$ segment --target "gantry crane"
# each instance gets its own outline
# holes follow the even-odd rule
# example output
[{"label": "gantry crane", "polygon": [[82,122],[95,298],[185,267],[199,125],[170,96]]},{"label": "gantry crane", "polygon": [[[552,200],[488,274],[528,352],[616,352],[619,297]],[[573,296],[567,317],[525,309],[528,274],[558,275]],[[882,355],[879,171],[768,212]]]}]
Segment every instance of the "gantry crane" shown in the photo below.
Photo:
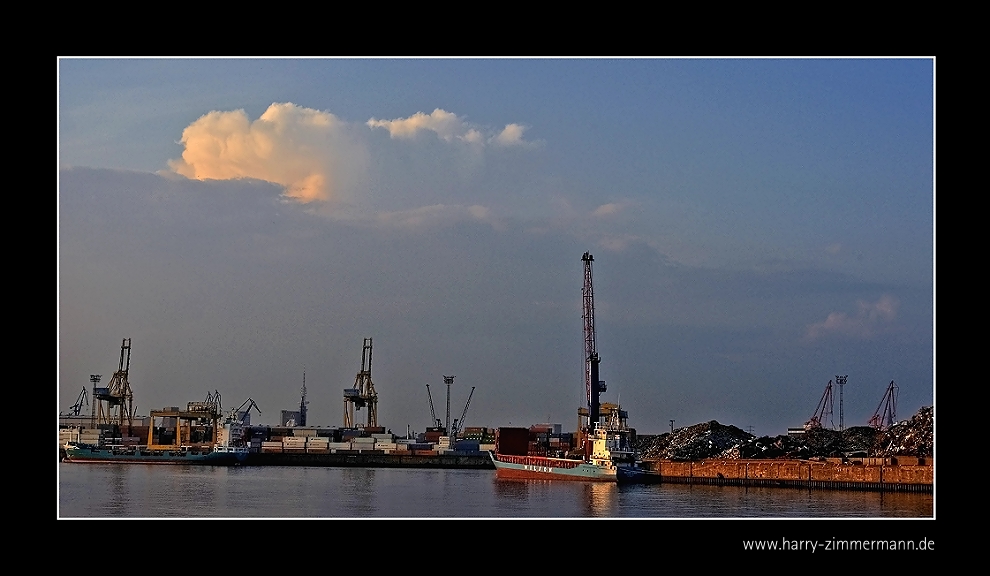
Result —
[{"label": "gantry crane", "polygon": [[827,415],[827,420],[831,428],[834,428],[834,422],[832,421],[833,411],[833,400],[832,393],[833,383],[830,379],[814,414],[805,424],[804,429],[822,428]]},{"label": "gantry crane", "polygon": [[896,420],[896,398],[898,388],[892,380],[888,386],[884,395],[876,411],[869,421],[869,425],[879,430],[889,429]]},{"label": "gantry crane", "polygon": [[588,430],[592,429],[600,422],[600,394],[606,391],[605,381],[599,381],[599,373],[600,357],[597,351],[594,311],[594,297],[592,271],[593,256],[589,252],[585,252],[582,257],[584,264],[584,282],[582,291],[585,350],[585,377],[586,397],[588,409]]},{"label": "gantry crane", "polygon": [[114,374],[106,387],[96,387],[100,377],[93,379],[94,384],[93,397],[92,428],[101,428],[107,431],[113,436],[120,436],[123,431],[130,435],[133,417],[133,396],[128,379],[131,343],[131,339],[125,337],[122,341],[118,370]]},{"label": "gantry crane", "polygon": [[344,389],[344,428],[355,428],[354,411],[364,407],[368,408],[366,427],[372,428],[377,426],[377,401],[378,397],[371,378],[372,344],[372,338],[364,338],[361,369],[356,376],[354,387],[349,389]]}]

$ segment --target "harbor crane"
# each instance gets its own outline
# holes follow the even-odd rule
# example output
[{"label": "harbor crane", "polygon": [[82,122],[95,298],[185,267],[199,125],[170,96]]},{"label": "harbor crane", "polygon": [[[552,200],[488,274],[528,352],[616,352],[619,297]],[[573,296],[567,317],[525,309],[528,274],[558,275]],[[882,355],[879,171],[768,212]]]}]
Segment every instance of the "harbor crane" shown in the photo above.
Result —
[{"label": "harbor crane", "polygon": [[889,429],[893,425],[896,420],[896,400],[898,388],[892,380],[888,386],[879,406],[869,421],[869,425],[879,430]]},{"label": "harbor crane", "polygon": [[[434,405],[430,391],[429,384],[426,384],[430,406],[432,422],[438,430],[442,428],[442,422],[436,416]],[[446,434],[446,429],[442,431]]]},{"label": "harbor crane", "polygon": [[454,419],[452,426],[452,431],[450,435],[451,439],[456,439],[457,435],[461,432],[464,426],[464,422],[475,387],[472,387],[471,392],[470,392],[466,403],[461,415],[460,419]]},{"label": "harbor crane", "polygon": [[249,420],[249,413],[252,407],[261,415],[261,410],[253,399],[249,397],[249,398],[237,408],[232,410],[229,415],[228,419],[235,422],[244,423]]},{"label": "harbor crane", "polygon": [[366,427],[373,428],[378,426],[377,419],[377,403],[378,397],[371,379],[372,338],[364,338],[361,369],[357,374],[353,388],[344,389],[344,428],[352,428],[356,427],[354,411],[366,407],[368,410],[367,414]]},{"label": "harbor crane", "polygon": [[122,342],[118,368],[106,387],[97,387],[100,377],[91,378],[94,384],[93,393],[93,407],[91,423],[92,428],[100,428],[107,431],[113,436],[120,436],[125,426],[127,435],[130,435],[133,418],[133,396],[128,379],[131,344],[131,339],[125,338]]},{"label": "harbor crane", "polygon": [[473,393],[476,387],[472,387],[460,418],[450,421],[450,387],[455,376],[444,376],[444,381],[447,386],[446,408],[447,410],[446,423],[437,418],[429,384],[426,384],[430,406],[432,422],[435,424],[435,430],[440,430],[446,435],[453,439],[461,432],[470,404]]},{"label": "harbor crane", "polygon": [[833,399],[832,395],[833,383],[830,379],[815,412],[810,419],[806,422],[804,426],[806,430],[814,428],[822,428],[825,420],[826,416],[831,428],[834,428],[834,423],[832,419],[833,415]]},{"label": "harbor crane", "polygon": [[582,317],[584,326],[585,354],[585,379],[586,397],[588,409],[588,430],[592,429],[600,422],[600,394],[606,391],[606,386],[604,381],[599,380],[599,373],[600,357],[597,350],[595,323],[593,280],[592,275],[592,265],[594,258],[589,252],[585,252],[582,257],[584,265],[584,282],[582,291],[583,307]]},{"label": "harbor crane", "polygon": [[62,416],[79,417],[83,407],[88,404],[88,395],[86,387],[83,386],[75,402],[68,410],[68,411],[61,414]]}]

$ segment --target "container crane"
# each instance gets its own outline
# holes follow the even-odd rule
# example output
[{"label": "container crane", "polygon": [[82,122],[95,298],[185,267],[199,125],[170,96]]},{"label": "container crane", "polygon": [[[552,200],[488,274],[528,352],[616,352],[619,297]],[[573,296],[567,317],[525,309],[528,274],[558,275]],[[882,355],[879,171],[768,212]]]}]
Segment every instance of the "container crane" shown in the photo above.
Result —
[{"label": "container crane", "polygon": [[357,373],[354,388],[344,389],[344,428],[355,428],[354,411],[364,407],[368,408],[366,427],[372,428],[378,426],[377,419],[377,401],[378,397],[371,379],[372,338],[364,338],[361,370]]},{"label": "container crane", "polygon": [[131,343],[131,339],[125,337],[122,341],[118,370],[114,374],[106,387],[96,387],[98,377],[94,382],[93,397],[92,428],[101,428],[107,430],[113,436],[119,436],[124,425],[128,436],[130,435],[133,417],[133,396],[128,379]]},{"label": "container crane", "polygon": [[896,399],[898,388],[892,380],[888,386],[884,395],[876,411],[869,421],[869,425],[879,430],[889,429],[896,420]]}]

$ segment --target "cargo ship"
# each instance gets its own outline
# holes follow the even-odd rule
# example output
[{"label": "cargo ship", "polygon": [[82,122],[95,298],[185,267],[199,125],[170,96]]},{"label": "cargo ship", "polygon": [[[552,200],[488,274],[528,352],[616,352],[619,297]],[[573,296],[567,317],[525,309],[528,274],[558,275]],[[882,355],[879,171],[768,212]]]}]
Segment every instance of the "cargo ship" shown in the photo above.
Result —
[{"label": "cargo ship", "polygon": [[68,442],[64,447],[63,461],[74,463],[125,463],[148,464],[194,464],[220,466],[237,465],[242,463],[247,459],[248,451],[246,447],[216,445],[212,449],[187,446],[179,446],[167,449],[150,449],[144,446],[111,445],[103,446],[72,442]]},{"label": "cargo ship", "polygon": [[[62,462],[77,463],[175,464],[194,464],[218,466],[238,465],[246,462],[250,449],[242,442],[243,426],[239,420],[228,418],[221,427],[218,422],[219,410],[195,401],[189,404],[188,410],[180,411],[175,407],[151,412],[152,422],[156,418],[173,418],[176,423],[173,429],[174,443],[161,443],[163,438],[154,434],[154,425],[150,426],[146,445],[127,441],[123,438],[98,438],[94,443],[80,440],[69,440],[61,443]],[[190,423],[183,426],[182,421],[190,422],[202,418],[213,419],[212,438],[206,443],[189,442],[192,435]]]},{"label": "cargo ship", "polygon": [[595,426],[585,441],[585,452],[583,458],[558,458],[524,454],[508,454],[509,449],[502,443],[496,443],[496,450],[489,453],[495,467],[497,478],[508,479],[568,480],[583,481],[617,482],[617,473],[619,466],[632,459],[633,453],[627,442],[627,436],[623,430],[610,430],[602,426]]},{"label": "cargo ship", "polygon": [[[496,439],[496,450],[490,453],[498,478],[507,478],[617,482],[617,471],[620,466],[632,466],[635,462],[635,455],[630,438],[633,432],[624,425],[625,416],[617,404],[612,412],[613,420],[602,422],[603,413],[599,395],[606,390],[605,382],[599,379],[600,356],[596,348],[596,335],[594,323],[594,303],[592,273],[593,256],[587,251],[581,256],[584,267],[584,283],[582,291],[585,346],[585,385],[588,409],[579,409],[578,415],[587,417],[587,425],[584,429],[583,452],[578,458],[554,458],[533,453],[510,436]],[[510,432],[518,429],[506,429]]]}]

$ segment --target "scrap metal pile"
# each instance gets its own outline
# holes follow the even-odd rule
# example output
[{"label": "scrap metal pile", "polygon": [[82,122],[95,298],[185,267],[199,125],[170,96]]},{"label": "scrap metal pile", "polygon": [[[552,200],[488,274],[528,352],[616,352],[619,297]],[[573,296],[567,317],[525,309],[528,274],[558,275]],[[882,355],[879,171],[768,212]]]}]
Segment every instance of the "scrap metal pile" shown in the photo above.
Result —
[{"label": "scrap metal pile", "polygon": [[801,436],[786,435],[757,437],[731,425],[723,425],[714,420],[659,435],[639,435],[636,446],[641,458],[692,461],[715,458],[722,459],[803,459],[825,457],[862,456],[875,457],[906,456],[932,457],[934,449],[933,407],[923,407],[910,419],[896,424],[885,430],[867,426],[851,427],[841,431],[817,427],[810,428]]}]

